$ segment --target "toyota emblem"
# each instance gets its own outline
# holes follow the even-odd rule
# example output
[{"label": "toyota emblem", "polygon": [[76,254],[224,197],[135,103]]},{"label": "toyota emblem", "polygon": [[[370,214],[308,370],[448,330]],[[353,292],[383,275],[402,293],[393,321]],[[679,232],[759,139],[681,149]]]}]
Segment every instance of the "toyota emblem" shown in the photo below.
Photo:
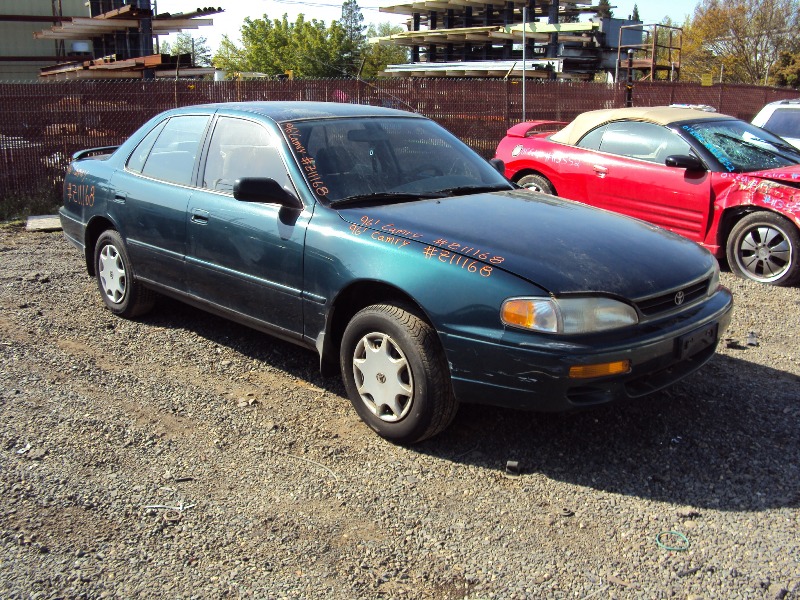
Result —
[{"label": "toyota emblem", "polygon": [[682,305],[685,299],[685,295],[683,291],[680,291],[675,294],[674,300],[675,304],[679,306]]}]

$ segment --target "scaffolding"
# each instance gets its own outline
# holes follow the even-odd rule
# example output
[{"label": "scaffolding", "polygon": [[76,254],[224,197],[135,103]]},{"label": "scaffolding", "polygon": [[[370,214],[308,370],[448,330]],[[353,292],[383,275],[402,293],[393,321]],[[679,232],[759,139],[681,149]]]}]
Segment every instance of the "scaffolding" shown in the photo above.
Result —
[{"label": "scaffolding", "polygon": [[[683,28],[659,24],[648,25],[627,25],[620,27],[616,66],[615,81],[619,81],[621,71],[625,80],[655,81],[659,80],[678,81],[680,77],[681,53],[683,32]],[[632,39],[637,43],[629,43]]]}]

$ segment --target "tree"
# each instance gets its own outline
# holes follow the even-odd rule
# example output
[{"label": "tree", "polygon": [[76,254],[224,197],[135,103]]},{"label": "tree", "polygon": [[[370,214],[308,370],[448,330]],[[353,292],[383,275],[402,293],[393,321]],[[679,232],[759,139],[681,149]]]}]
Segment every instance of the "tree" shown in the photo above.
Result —
[{"label": "tree", "polygon": [[[408,49],[395,44],[389,44],[371,43],[364,51],[363,56],[364,60],[361,75],[362,79],[370,79],[375,78],[390,64],[404,64],[409,62]],[[371,24],[367,30],[367,38],[385,37],[403,32],[405,28],[386,22],[380,24],[376,27]]]},{"label": "tree", "polygon": [[793,48],[797,28],[800,23],[800,0],[705,0],[696,7],[692,20],[684,26],[682,69],[683,78],[698,79],[705,72],[723,70],[727,82],[762,84],[775,72],[773,68],[778,66],[781,55]]},{"label": "tree", "polygon": [[636,5],[635,3],[633,9],[630,19],[634,21],[641,21],[641,20],[637,3]]},{"label": "tree", "polygon": [[342,4],[341,18],[338,24],[343,28],[344,34],[342,49],[343,57],[346,73],[350,75],[355,75],[358,71],[366,45],[364,18],[358,5],[356,0],[345,0]]},{"label": "tree", "polygon": [[795,88],[800,87],[800,52],[783,52],[780,57],[778,63],[775,67],[773,81],[775,85]]},{"label": "tree", "polygon": [[609,0],[600,0],[598,4],[597,11],[597,18],[613,18],[613,12],[611,8]]},{"label": "tree", "polygon": [[226,35],[224,35],[216,54],[214,55],[213,62],[215,67],[232,73],[245,71],[249,71],[249,63],[245,49],[238,46]]},{"label": "tree", "polygon": [[161,53],[168,54],[174,56],[184,54],[188,54],[192,55],[193,61],[192,65],[207,67],[212,65],[211,51],[206,38],[202,36],[194,37],[187,33],[179,33],[174,44],[170,44],[166,42],[161,43]]},{"label": "tree", "polygon": [[260,19],[246,18],[240,32],[242,43],[241,48],[225,35],[214,59],[215,66],[230,72],[256,72],[271,75],[280,75],[291,69],[295,77],[340,77],[347,73],[350,63],[344,53],[345,30],[336,20],[328,28],[323,21],[316,20],[306,21],[304,15],[299,15],[293,24],[284,13],[283,18],[270,20],[266,15]]}]

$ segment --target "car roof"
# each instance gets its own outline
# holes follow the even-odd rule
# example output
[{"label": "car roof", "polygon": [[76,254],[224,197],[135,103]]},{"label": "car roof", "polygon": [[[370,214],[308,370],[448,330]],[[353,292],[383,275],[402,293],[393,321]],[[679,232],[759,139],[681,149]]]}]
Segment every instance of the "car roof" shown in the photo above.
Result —
[{"label": "car roof", "polygon": [[800,99],[782,99],[784,100],[779,100],[771,102],[765,105],[765,107],[771,107],[793,105],[800,105]]},{"label": "car roof", "polygon": [[290,121],[306,119],[316,119],[350,117],[412,117],[425,118],[418,114],[386,107],[357,104],[330,102],[298,101],[253,101],[249,102],[229,102],[190,106],[185,107],[178,111],[190,111],[200,108],[222,110],[229,113],[245,113],[254,114],[266,117],[276,122]]},{"label": "car roof", "polygon": [[556,142],[573,145],[577,143],[587,132],[605,123],[622,120],[630,120],[648,122],[663,125],[690,120],[730,119],[734,117],[692,108],[658,106],[660,107],[636,107],[598,110],[585,112],[579,115],[565,127],[551,136],[550,139]]}]

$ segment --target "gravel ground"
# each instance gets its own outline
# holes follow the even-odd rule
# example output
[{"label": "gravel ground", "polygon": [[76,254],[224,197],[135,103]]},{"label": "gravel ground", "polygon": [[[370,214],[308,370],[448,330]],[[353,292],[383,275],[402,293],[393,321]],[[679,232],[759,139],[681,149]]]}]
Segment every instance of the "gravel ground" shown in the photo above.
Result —
[{"label": "gravel ground", "polygon": [[[320,378],[314,354],[166,299],[142,321],[122,321],[106,311],[76,252],[59,233],[34,234],[6,225],[0,237],[0,598],[474,598],[800,599],[800,365],[800,289],[770,288],[722,275],[735,294],[736,309],[728,341],[704,370],[669,390],[639,401],[569,415],[542,415],[463,405],[453,426],[441,436],[411,448],[396,447],[380,439],[357,420],[339,381]],[[660,537],[663,544],[689,546],[676,551],[659,547],[656,537],[667,530],[684,535]],[[519,461],[519,476],[505,474],[508,460]]]}]

